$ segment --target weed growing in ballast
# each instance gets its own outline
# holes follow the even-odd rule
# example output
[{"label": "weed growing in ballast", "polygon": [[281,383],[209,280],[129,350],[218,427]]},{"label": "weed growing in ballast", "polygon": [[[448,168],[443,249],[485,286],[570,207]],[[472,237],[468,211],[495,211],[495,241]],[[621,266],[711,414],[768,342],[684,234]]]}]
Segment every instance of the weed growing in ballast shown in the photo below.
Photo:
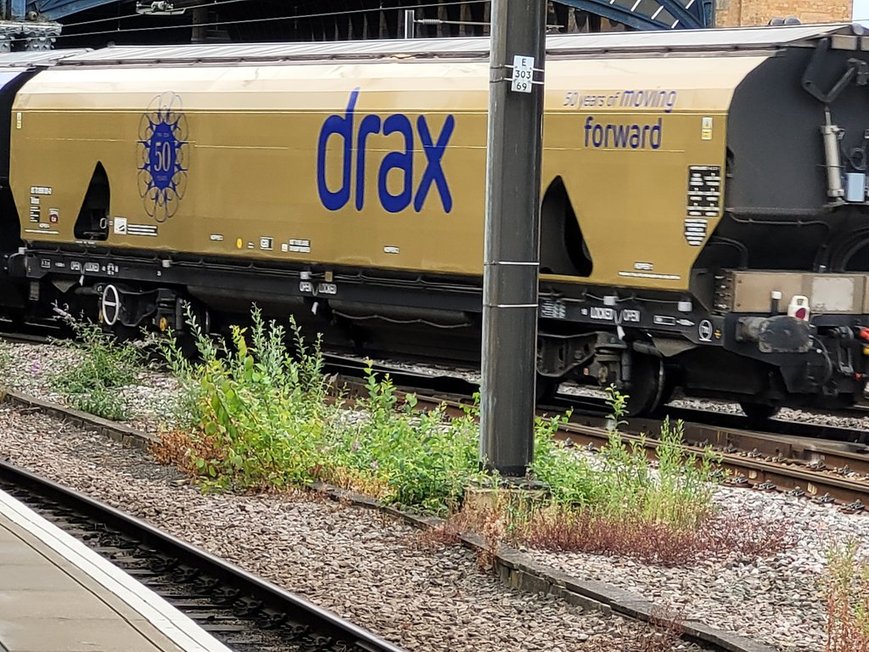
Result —
[{"label": "weed growing in ballast", "polygon": [[[383,500],[441,513],[459,504],[465,485],[481,476],[477,471],[476,426],[470,413],[463,419],[446,420],[441,409],[426,413],[416,412],[414,396],[399,397],[389,377],[379,378],[368,368],[367,394],[351,412],[340,397],[330,396],[319,343],[307,344],[292,321],[287,329],[273,322],[266,323],[256,308],[249,329],[233,328],[229,344],[216,344],[194,328],[202,363],[191,365],[171,342],[164,343],[165,357],[183,384],[181,402],[187,411],[187,430],[167,436],[161,456],[176,459],[184,469],[201,478],[209,487],[239,490],[285,489],[319,480],[369,493]],[[287,335],[292,336],[294,353],[287,351]]]},{"label": "weed growing in ballast", "polygon": [[[209,489],[242,491],[285,490],[320,481],[365,493],[382,501],[452,518],[452,529],[471,528],[494,540],[547,548],[630,555],[661,564],[686,563],[701,556],[732,549],[749,556],[777,550],[788,542],[782,529],[735,523],[720,517],[712,502],[717,462],[710,452],[700,456],[683,452],[681,423],[666,423],[661,433],[657,464],[649,461],[642,443],[627,443],[614,425],[607,444],[596,456],[564,446],[553,439],[561,419],[538,419],[535,429],[535,458],[530,474],[547,488],[531,495],[499,489],[500,477],[480,470],[478,458],[478,406],[471,406],[459,417],[446,418],[445,409],[418,410],[415,396],[399,394],[389,377],[366,370],[366,395],[352,403],[329,386],[318,341],[309,345],[291,320],[288,327],[267,320],[254,308],[249,328],[233,328],[228,343],[212,340],[191,323],[202,361],[192,365],[170,339],[163,343],[164,356],[182,384],[179,402],[186,426],[164,436],[155,453],[160,461],[176,464]],[[624,397],[611,390],[609,395],[616,425],[624,414]],[[465,499],[468,487],[487,489],[485,504]],[[286,340],[292,339],[294,352],[287,351]]]},{"label": "weed growing in ballast", "polygon": [[857,541],[851,541],[846,544],[832,547],[828,550],[826,571],[822,579],[827,615],[825,652],[869,652],[869,558],[860,555],[861,551]]},{"label": "weed growing in ballast", "polygon": [[76,319],[69,315],[65,315],[65,320],[73,330],[75,338],[62,343],[78,351],[78,361],[70,368],[56,374],[51,380],[51,387],[63,396],[68,404],[77,409],[111,420],[125,420],[128,416],[128,409],[118,389],[134,383],[143,362],[141,351],[130,341],[120,341],[93,322]]}]

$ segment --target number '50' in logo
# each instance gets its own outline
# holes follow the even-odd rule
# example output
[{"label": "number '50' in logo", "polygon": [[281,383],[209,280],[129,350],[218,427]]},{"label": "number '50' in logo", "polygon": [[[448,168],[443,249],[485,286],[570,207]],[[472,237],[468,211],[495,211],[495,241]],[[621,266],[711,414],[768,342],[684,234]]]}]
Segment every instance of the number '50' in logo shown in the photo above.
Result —
[{"label": "number '50' in logo", "polygon": [[138,147],[138,187],[147,214],[162,223],[175,214],[186,191],[188,167],[188,129],[187,120],[182,110],[181,97],[168,91],[153,99],[140,121]]}]

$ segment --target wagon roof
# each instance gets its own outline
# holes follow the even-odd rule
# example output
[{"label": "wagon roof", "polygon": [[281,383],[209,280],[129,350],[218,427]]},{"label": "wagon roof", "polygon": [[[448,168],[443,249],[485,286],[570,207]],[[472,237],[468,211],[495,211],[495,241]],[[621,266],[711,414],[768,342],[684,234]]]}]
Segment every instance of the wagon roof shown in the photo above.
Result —
[{"label": "wagon roof", "polygon": [[[481,58],[489,56],[489,38],[479,38],[343,41],[336,42],[149,46],[122,46],[75,54],[64,58],[59,62],[61,66],[156,63],[174,64],[207,63],[218,64],[272,62],[303,60],[359,60],[393,58]],[[834,36],[834,47],[854,50],[869,49],[869,36],[863,37],[864,28],[857,24],[823,24],[769,27],[641,32],[614,32],[595,34],[550,35],[547,39],[547,53],[553,56],[574,54],[579,56],[612,53],[632,54],[661,53],[721,52],[737,50],[772,50],[788,47],[812,46],[820,38]]]},{"label": "wagon roof", "polygon": [[86,49],[69,49],[63,50],[25,51],[4,53],[0,54],[0,68],[28,68],[54,65],[61,60],[66,58],[85,54],[90,51]]}]

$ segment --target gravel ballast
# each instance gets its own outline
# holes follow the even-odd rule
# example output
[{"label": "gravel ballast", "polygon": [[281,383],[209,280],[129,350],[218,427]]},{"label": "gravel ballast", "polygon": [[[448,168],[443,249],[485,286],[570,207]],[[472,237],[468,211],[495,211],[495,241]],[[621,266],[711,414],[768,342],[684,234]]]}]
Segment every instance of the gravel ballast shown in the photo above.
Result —
[{"label": "gravel ballast", "polygon": [[[422,544],[417,530],[379,513],[312,498],[310,494],[271,496],[204,495],[184,481],[173,469],[157,465],[143,452],[129,449],[38,413],[24,412],[8,406],[0,408],[0,455],[15,464],[83,492],[148,521],[162,529],[338,613],[411,651],[472,651],[531,650],[562,652],[577,650],[622,652],[648,630],[647,626],[615,616],[586,611],[549,596],[528,595],[507,589],[494,576],[479,571],[475,555],[461,547],[433,548]],[[703,648],[680,642],[672,649],[698,652]]]},{"label": "gravel ballast", "polygon": [[[223,556],[268,577],[388,636],[399,630],[397,641],[413,649],[438,649],[425,644],[415,625],[388,626],[376,618],[382,590],[393,604],[410,607],[421,589],[453,591],[468,604],[468,612],[441,596],[419,602],[423,615],[408,617],[428,634],[441,622],[450,622],[458,629],[470,628],[464,646],[480,640],[483,649],[578,649],[598,637],[610,642],[613,630],[626,626],[622,620],[581,614],[561,601],[513,594],[478,572],[470,554],[456,548],[430,553],[419,549],[408,527],[374,515],[329,504],[282,498],[203,496],[190,487],[167,484],[167,471],[140,458],[134,463],[138,476],[111,461],[137,455],[108,445],[101,438],[82,459],[96,457],[111,468],[109,487],[102,487],[102,472],[76,475],[75,462],[66,458],[58,469],[72,475],[72,485],[104,498]],[[753,561],[732,557],[702,562],[691,568],[661,568],[626,559],[582,554],[526,551],[538,562],[583,579],[599,580],[639,594],[661,606],[671,606],[686,619],[694,619],[768,643],[783,651],[808,652],[823,649],[825,613],[819,584],[829,546],[851,540],[869,542],[869,517],[842,514],[834,507],[788,496],[721,487],[714,494],[725,513],[772,523],[787,522],[796,545],[767,558]],[[71,362],[74,352],[55,347],[16,345],[13,349],[14,368],[33,370],[14,379],[11,386],[42,398],[52,398],[46,379]],[[316,587],[316,574],[305,580],[274,566],[274,550],[293,551],[292,563],[324,573],[342,563],[341,543],[348,535],[361,549],[359,563],[344,602]],[[175,382],[159,373],[146,372],[137,381],[135,415],[131,425],[155,432],[162,414],[170,410]],[[563,620],[582,634],[577,640],[559,636],[542,648],[536,636],[544,636],[532,624],[522,624],[524,639],[505,625],[488,630],[484,623],[501,617],[513,624],[525,608],[541,616],[535,623]],[[37,438],[64,455],[74,455],[80,434],[69,436],[70,442],[40,434],[38,426],[30,425],[25,440],[3,438],[16,443],[16,454],[35,464],[44,457],[37,451],[29,452],[27,441]],[[405,579],[367,593],[365,578],[385,576],[402,559],[409,559]],[[189,514],[236,514],[205,534],[196,531]],[[3,433],[12,429],[5,419],[46,419],[40,415],[22,416],[10,411],[1,424]],[[496,597],[490,614],[481,583]],[[135,480],[135,488],[124,487],[115,474]],[[177,514],[160,506],[180,504]],[[355,603],[371,600],[370,612]],[[263,525],[258,533],[247,515]],[[465,649],[454,641],[444,649]],[[286,520],[288,530],[271,526]],[[440,599],[450,618],[444,621]],[[220,547],[234,545],[228,556]],[[75,483],[96,483],[92,489]],[[835,417],[826,417],[827,422],[836,426]]]},{"label": "gravel ballast", "polygon": [[743,519],[762,519],[770,522],[785,521],[796,544],[770,557],[752,561],[736,558],[703,562],[688,568],[658,568],[628,559],[573,553],[527,552],[537,561],[576,576],[604,581],[623,589],[639,593],[653,602],[673,605],[686,619],[696,619],[768,643],[783,651],[808,652],[824,650],[825,605],[820,584],[830,546],[852,540],[865,544],[869,539],[869,516],[843,514],[834,506],[818,504],[788,496],[720,487],[714,496],[727,512],[740,514]]}]

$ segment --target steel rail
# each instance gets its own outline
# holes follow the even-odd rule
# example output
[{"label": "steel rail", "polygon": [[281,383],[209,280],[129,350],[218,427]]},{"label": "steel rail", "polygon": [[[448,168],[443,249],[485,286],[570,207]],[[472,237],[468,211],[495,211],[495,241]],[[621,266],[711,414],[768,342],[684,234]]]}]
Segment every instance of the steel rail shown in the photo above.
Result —
[{"label": "steel rail", "polygon": [[[686,449],[697,454],[707,445],[716,448],[724,466],[741,485],[750,487],[775,488],[784,491],[803,492],[820,500],[831,497],[859,512],[861,504],[869,501],[869,447],[857,445],[847,451],[840,442],[814,439],[799,440],[787,435],[699,423],[685,422]],[[373,369],[376,374],[389,373],[398,390],[416,392],[421,407],[445,403],[450,413],[459,414],[466,408],[469,397],[479,388],[476,384],[447,375],[427,375],[376,364]],[[580,443],[600,446],[608,437],[604,403],[596,398],[574,397],[573,406],[579,403],[586,412],[574,414],[574,422],[565,427],[572,438],[584,437]],[[360,361],[341,356],[327,356],[326,372],[338,374],[336,383],[348,398],[364,396],[368,390],[358,380],[365,365]],[[655,419],[630,419],[622,435],[627,439],[643,437],[651,450],[655,444],[654,434],[659,432],[663,421]],[[103,432],[118,431],[117,439],[130,440],[129,428],[92,418],[92,423]],[[76,411],[32,400],[33,406],[62,416]],[[545,410],[540,414],[564,412],[565,403],[556,410]],[[87,416],[76,412],[79,422],[88,422]],[[14,392],[8,398],[15,399]]]},{"label": "steel rail", "polygon": [[[869,501],[869,476],[848,475],[842,470],[832,471],[822,466],[811,467],[783,459],[770,461],[731,452],[715,452],[719,465],[731,473],[724,484],[753,488],[791,492],[798,495],[805,494],[822,502],[840,502],[846,511],[863,511],[863,504]],[[605,428],[569,423],[562,426],[556,434],[557,438],[577,446],[589,446],[596,448],[606,443],[610,434]],[[628,432],[619,432],[623,440],[644,446],[649,456],[654,457],[659,441],[645,434],[632,434]],[[706,449],[700,446],[685,444],[681,448],[687,453],[702,457]]]},{"label": "steel rail", "polygon": [[[228,595],[235,596],[233,602],[244,601],[260,618],[265,617],[291,634],[314,640],[316,650],[356,652],[403,652],[398,647],[351,623],[341,617],[211,554],[197,548],[140,520],[73,490],[0,460],[0,483],[26,489],[38,501],[47,498],[73,510],[86,518],[115,530],[164,556],[179,561],[182,566],[195,569],[206,577],[218,580]],[[217,626],[214,636],[221,638],[221,628]],[[183,613],[188,606],[182,602],[178,607]],[[211,593],[220,594],[216,587],[211,587]]]},{"label": "steel rail", "polygon": [[[800,441],[782,436],[736,429],[717,428],[701,424],[685,423],[683,451],[702,457],[707,448],[711,448],[720,466],[730,472],[726,484],[738,486],[804,494],[821,502],[839,502],[846,511],[862,512],[864,503],[869,504],[869,453],[842,450],[840,442],[825,442],[818,440]],[[583,422],[562,424],[555,436],[579,446],[601,447],[609,440],[608,418],[580,415],[575,418]],[[660,432],[663,421],[651,419],[631,419],[619,429],[624,441],[642,443],[650,457],[654,457],[658,441],[655,434]],[[417,393],[417,406],[423,409],[446,405],[449,414],[462,415],[468,401]],[[344,381],[351,396],[365,395],[365,387],[349,379]],[[552,409],[539,412],[540,416],[554,416]],[[423,383],[418,379],[411,383],[416,390]]]},{"label": "steel rail", "polygon": [[[869,446],[841,441],[837,439],[827,440],[810,437],[755,431],[740,427],[719,426],[682,420],[685,442],[697,448],[711,447],[723,453],[742,453],[750,457],[767,459],[768,461],[789,463],[798,466],[805,466],[814,471],[828,471],[845,475],[861,475],[869,478]],[[629,418],[621,429],[630,434],[643,435],[655,438],[663,423],[661,419]],[[608,418],[600,416],[591,416],[583,414],[572,418],[575,424],[605,429],[608,427]],[[671,421],[681,420],[671,416]]]},{"label": "steel rail", "polygon": [[[824,440],[693,422],[683,422],[686,452],[702,456],[707,447],[711,447],[720,461],[720,465],[729,472],[728,485],[805,494],[821,502],[836,501],[849,511],[863,511],[863,503],[869,503],[869,447],[861,444],[845,444],[852,429],[843,429],[833,442]],[[429,376],[381,366],[375,368],[376,373],[389,373],[401,390],[417,392],[418,405],[433,407],[443,402],[453,414],[461,414],[468,400],[460,398],[467,393],[458,387],[475,388],[474,384],[444,376]],[[580,406],[588,412],[574,415],[572,422],[561,426],[556,436],[579,445],[602,446],[609,437],[609,419],[603,415],[606,409],[602,400],[586,397],[574,397],[570,407]],[[619,430],[626,441],[642,442],[652,458],[658,442],[656,436],[661,430],[663,420],[630,418]],[[366,389],[352,378],[342,379],[353,396],[364,395]],[[440,395],[428,396],[419,393],[429,384]],[[340,366],[342,373],[352,370],[352,365],[345,363]],[[554,414],[552,409],[539,411],[541,415]],[[445,396],[451,389],[457,392],[452,396]],[[745,418],[736,422],[744,426]],[[837,430],[827,426],[826,432]],[[810,428],[812,424],[798,424]]]}]

